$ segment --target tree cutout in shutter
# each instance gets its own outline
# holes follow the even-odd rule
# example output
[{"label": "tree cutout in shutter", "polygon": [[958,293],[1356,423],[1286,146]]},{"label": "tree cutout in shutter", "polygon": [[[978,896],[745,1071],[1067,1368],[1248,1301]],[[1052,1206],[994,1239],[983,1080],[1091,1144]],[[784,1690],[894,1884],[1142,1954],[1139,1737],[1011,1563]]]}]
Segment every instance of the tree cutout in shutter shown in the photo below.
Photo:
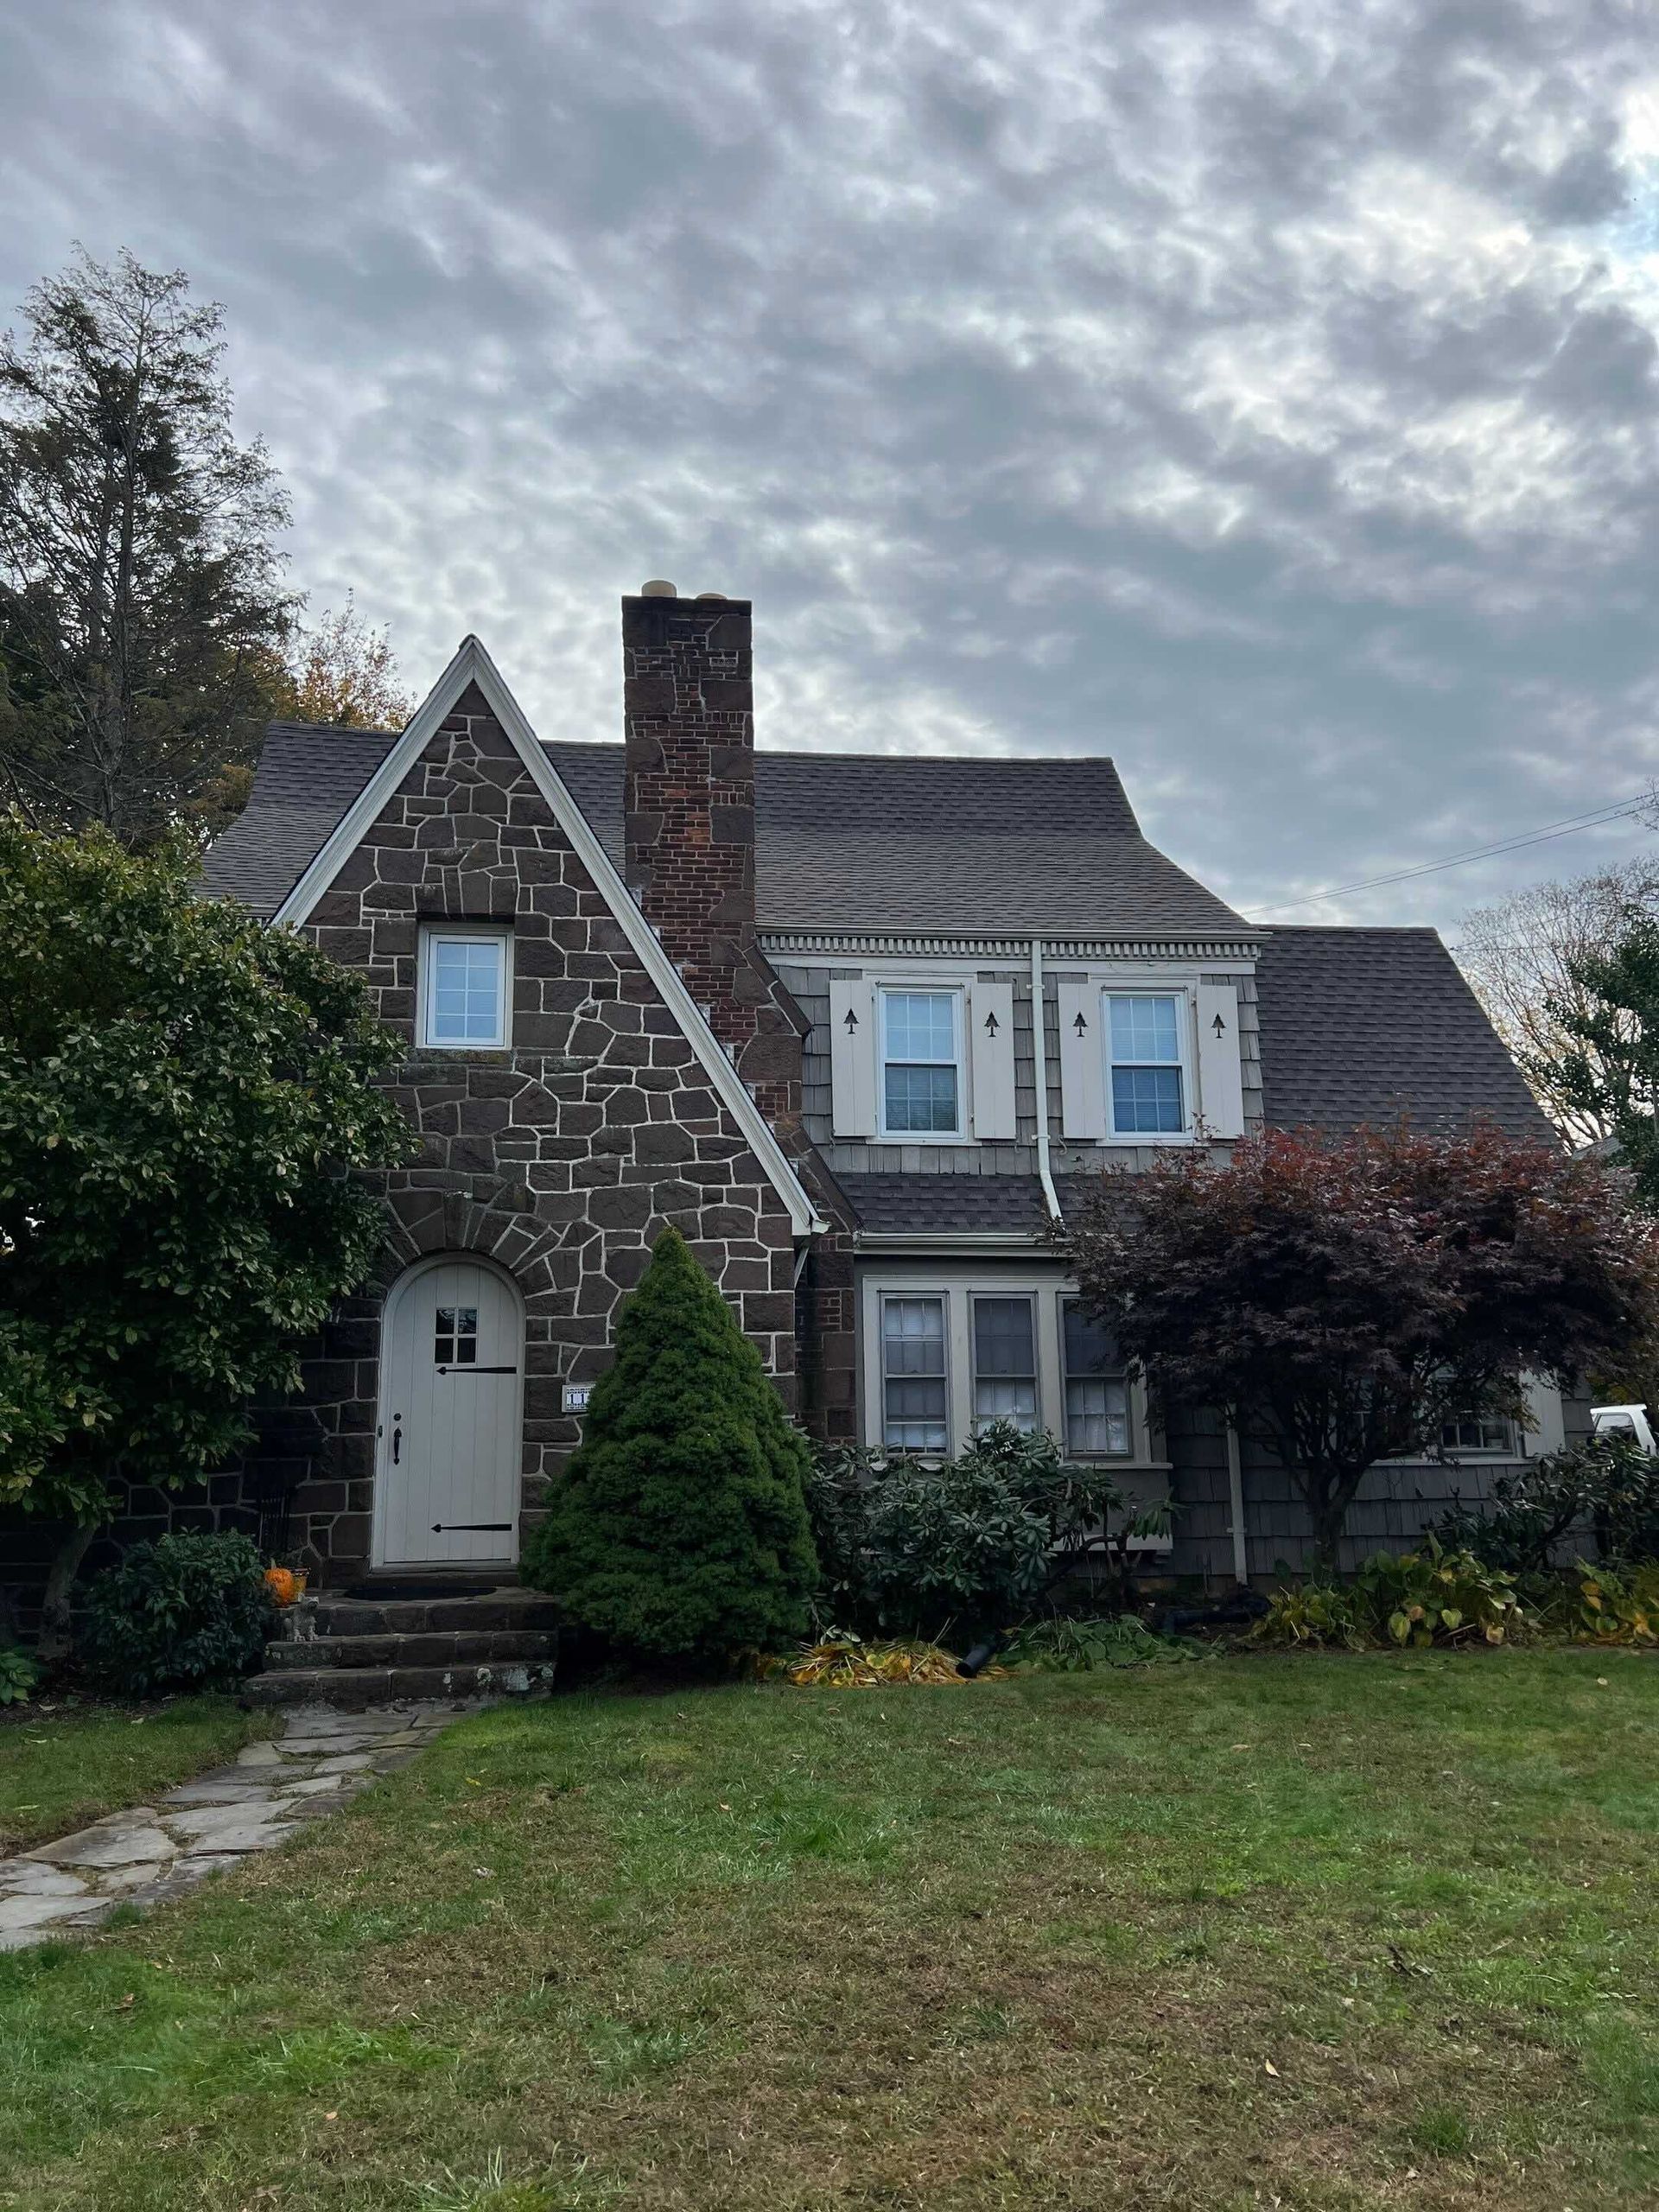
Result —
[{"label": "tree cutout in shutter", "polygon": [[1080,1039],[1087,1031],[1088,1024],[1083,1014],[1079,1012],[1076,1017],[1073,1025],[1074,1031]]},{"label": "tree cutout in shutter", "polygon": [[849,1007],[844,1017],[843,1026],[849,1037],[855,1032],[859,1026],[857,1014]]},{"label": "tree cutout in shutter", "polygon": [[1215,1035],[1218,1039],[1225,1034],[1226,1025],[1224,1018],[1218,1012],[1214,1018],[1211,1027]]},{"label": "tree cutout in shutter", "polygon": [[988,1014],[983,1026],[987,1033],[993,1039],[998,1034],[999,1026],[996,1016],[994,1011]]}]

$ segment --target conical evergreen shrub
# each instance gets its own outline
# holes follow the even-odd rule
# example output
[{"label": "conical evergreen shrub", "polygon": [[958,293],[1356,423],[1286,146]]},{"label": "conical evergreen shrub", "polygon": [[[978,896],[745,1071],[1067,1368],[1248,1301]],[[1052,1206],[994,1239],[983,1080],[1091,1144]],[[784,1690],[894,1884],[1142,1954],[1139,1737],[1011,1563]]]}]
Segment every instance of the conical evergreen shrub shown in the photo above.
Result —
[{"label": "conical evergreen shrub", "polygon": [[802,1634],[818,1573],[804,1497],[809,1448],[790,1423],[757,1352],[677,1230],[658,1237],[649,1268],[619,1314],[614,1363],[595,1384],[585,1415],[584,1439],[556,1484],[546,1520],[531,1535],[522,1570],[526,1580],[561,1598],[571,1619],[640,1654],[715,1662],[747,1649],[772,1649]]}]

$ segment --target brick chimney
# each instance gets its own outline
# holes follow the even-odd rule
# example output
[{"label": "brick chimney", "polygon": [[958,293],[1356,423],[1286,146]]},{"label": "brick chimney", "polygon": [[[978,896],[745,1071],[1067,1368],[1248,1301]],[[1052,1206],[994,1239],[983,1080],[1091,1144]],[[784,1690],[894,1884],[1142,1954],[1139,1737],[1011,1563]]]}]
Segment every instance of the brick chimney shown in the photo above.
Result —
[{"label": "brick chimney", "polygon": [[622,602],[625,731],[625,869],[627,884],[767,1116],[779,1126],[799,1120],[802,1021],[756,943],[753,721],[750,602],[709,594],[681,601],[671,583],[652,582]]}]

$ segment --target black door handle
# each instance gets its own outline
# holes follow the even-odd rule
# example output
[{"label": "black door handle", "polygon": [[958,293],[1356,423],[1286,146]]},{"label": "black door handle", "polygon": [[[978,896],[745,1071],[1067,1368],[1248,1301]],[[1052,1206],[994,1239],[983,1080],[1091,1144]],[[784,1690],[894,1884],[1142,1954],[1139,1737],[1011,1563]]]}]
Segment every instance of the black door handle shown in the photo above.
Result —
[{"label": "black door handle", "polygon": [[391,1458],[394,1465],[399,1464],[401,1440],[401,1424],[394,1425]]}]

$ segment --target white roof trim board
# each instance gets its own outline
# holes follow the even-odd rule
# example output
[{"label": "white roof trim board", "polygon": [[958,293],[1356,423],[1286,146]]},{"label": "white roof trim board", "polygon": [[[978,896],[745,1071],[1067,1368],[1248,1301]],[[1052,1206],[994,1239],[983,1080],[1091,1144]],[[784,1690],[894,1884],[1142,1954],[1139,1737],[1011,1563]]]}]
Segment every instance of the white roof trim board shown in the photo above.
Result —
[{"label": "white roof trim board", "polygon": [[666,1005],[671,1009],[719,1096],[731,1111],[788,1212],[797,1236],[826,1228],[785,1152],[690,992],[556,771],[481,641],[469,634],[391,748],[271,918],[273,925],[301,926],[465,692],[474,682]]}]

